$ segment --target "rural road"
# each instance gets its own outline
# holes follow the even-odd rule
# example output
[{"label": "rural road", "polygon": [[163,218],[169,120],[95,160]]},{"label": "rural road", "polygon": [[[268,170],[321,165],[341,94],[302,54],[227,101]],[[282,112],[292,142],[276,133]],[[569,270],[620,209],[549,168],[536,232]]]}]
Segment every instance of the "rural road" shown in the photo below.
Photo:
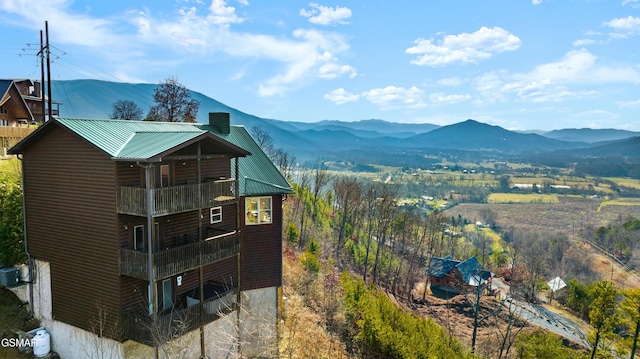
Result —
[{"label": "rural road", "polygon": [[[505,300],[514,304],[519,308],[518,313],[523,319],[532,324],[540,327],[561,336],[585,347],[589,349],[592,348],[587,339],[587,334],[582,329],[579,324],[575,322],[571,319],[549,310],[543,306],[531,304],[508,297]],[[503,296],[508,292],[509,286],[499,280],[494,279],[492,285],[500,290]]]},{"label": "rural road", "polygon": [[585,347],[586,348],[592,348],[587,339],[587,335],[577,323],[570,319],[557,313],[551,311],[540,305],[534,305],[508,298],[515,305],[521,309],[518,314],[528,322],[550,331]]}]

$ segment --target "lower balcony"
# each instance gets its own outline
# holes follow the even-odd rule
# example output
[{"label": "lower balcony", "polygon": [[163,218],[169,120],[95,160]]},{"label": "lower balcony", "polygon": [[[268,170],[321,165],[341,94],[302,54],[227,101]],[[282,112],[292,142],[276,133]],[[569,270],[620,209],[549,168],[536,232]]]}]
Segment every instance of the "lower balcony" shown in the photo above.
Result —
[{"label": "lower balcony", "polygon": [[185,301],[165,313],[154,316],[144,312],[123,312],[123,332],[125,338],[150,346],[154,347],[179,337],[201,326],[212,322],[237,309],[237,289],[209,283],[204,286],[204,300],[201,305],[199,298],[200,288],[194,288],[186,297]]},{"label": "lower balcony", "polygon": [[[208,238],[204,240],[186,244],[153,253],[152,264],[154,279],[159,280],[166,278],[194,269],[198,267],[237,255],[240,249],[239,239],[236,231],[232,231]],[[142,279],[149,279],[149,258],[148,253],[124,248],[120,248],[120,274]]]}]

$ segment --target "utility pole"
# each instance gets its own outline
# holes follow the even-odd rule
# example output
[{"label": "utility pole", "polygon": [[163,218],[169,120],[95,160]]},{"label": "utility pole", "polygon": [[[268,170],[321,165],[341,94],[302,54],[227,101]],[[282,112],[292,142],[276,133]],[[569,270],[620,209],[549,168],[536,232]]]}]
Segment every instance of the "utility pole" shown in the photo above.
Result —
[{"label": "utility pole", "polygon": [[52,113],[52,87],[51,83],[50,62],[50,49],[49,38],[48,25],[48,21],[45,21],[46,44],[47,69],[47,77],[48,99],[48,108],[49,120],[51,119]]},{"label": "utility pole", "polygon": [[41,98],[42,113],[41,114],[41,123],[44,124],[46,120],[46,116],[45,109],[46,108],[45,101],[45,95],[44,97],[45,91],[44,87],[45,83],[44,56],[43,32],[40,29],[40,50],[39,54],[41,59],[41,79],[40,90],[39,90]]}]

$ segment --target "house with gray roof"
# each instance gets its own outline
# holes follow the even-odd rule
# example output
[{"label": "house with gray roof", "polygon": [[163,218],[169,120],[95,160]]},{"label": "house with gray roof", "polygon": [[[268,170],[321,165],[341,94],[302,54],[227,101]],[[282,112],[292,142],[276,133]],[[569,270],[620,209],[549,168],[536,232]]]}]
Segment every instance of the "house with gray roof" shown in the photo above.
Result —
[{"label": "house with gray roof", "polygon": [[429,275],[431,288],[452,293],[466,292],[477,289],[478,286],[483,286],[490,284],[491,272],[484,269],[475,256],[471,257],[464,261],[460,261],[454,260],[450,255],[443,258],[435,257],[431,258],[427,274]]}]

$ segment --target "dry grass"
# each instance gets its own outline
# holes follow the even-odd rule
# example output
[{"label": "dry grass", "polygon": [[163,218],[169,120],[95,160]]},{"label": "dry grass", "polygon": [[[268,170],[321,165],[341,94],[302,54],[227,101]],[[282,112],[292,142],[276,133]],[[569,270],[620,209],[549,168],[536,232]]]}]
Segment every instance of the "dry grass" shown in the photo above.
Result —
[{"label": "dry grass", "polygon": [[279,343],[280,358],[349,358],[344,344],[337,335],[331,333],[326,329],[327,325],[325,318],[321,315],[322,311],[319,302],[320,296],[324,294],[320,284],[320,280],[312,277],[301,268],[295,255],[288,254],[283,257],[283,264],[284,294],[286,298],[286,310]]}]

